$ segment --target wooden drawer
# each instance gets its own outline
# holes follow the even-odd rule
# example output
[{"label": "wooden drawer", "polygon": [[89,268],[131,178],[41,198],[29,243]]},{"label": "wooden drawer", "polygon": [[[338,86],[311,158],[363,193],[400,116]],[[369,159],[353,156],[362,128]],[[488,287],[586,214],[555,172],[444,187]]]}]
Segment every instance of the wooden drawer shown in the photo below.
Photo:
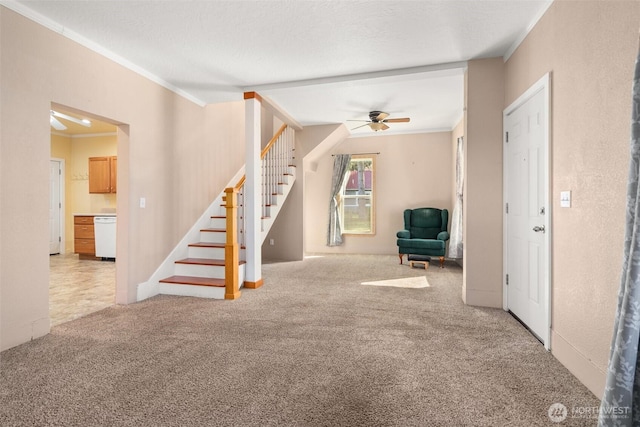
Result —
[{"label": "wooden drawer", "polygon": [[75,216],[74,219],[74,224],[88,224],[93,225],[94,221],[94,217],[92,216]]},{"label": "wooden drawer", "polygon": [[92,222],[90,225],[80,225],[78,224],[74,225],[74,238],[77,239],[94,239],[94,226]]},{"label": "wooden drawer", "polygon": [[74,253],[88,254],[95,255],[95,239],[77,239],[77,237],[74,241]]}]

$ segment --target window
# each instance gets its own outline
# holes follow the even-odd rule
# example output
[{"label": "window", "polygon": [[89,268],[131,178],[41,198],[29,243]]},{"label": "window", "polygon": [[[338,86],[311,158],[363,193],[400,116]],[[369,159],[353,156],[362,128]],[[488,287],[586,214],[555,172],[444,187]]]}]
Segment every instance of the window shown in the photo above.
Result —
[{"label": "window", "polygon": [[370,156],[353,156],[350,162],[346,177],[341,191],[340,208],[340,214],[343,234],[374,234],[375,229],[374,208],[374,158]]}]

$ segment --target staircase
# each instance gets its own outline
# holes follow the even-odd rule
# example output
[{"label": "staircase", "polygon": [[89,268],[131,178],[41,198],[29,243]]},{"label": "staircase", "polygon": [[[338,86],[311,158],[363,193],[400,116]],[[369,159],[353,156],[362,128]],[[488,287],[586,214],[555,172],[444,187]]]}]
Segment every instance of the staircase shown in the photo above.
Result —
[{"label": "staircase", "polygon": [[[227,284],[225,254],[227,242],[227,216],[226,193],[222,192],[214,201],[207,211],[182,240],[148,282],[139,286],[138,293],[138,300],[157,294],[164,294],[221,299],[225,299],[225,288]],[[288,195],[296,179],[293,151],[295,136],[294,130],[284,124],[262,152],[262,195],[261,244],[265,239]],[[237,205],[237,244],[239,245],[238,280],[237,288],[241,288],[245,280],[244,216],[243,211],[244,170],[240,170],[232,180],[238,192]]]},{"label": "staircase", "polygon": [[[187,247],[187,257],[174,262],[174,275],[160,280],[159,293],[165,294],[224,299],[225,289],[225,252],[226,230],[226,216],[220,215],[210,216],[210,223],[208,227],[200,229],[200,238],[198,242],[189,243]],[[245,263],[242,248],[241,249],[241,260],[239,264],[238,275],[240,284],[244,282]]]}]

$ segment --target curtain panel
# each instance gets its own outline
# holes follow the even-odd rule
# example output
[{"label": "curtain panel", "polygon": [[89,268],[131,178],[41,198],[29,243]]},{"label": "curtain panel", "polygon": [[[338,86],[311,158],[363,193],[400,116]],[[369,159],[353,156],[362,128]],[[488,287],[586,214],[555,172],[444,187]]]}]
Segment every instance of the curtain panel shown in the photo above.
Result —
[{"label": "curtain panel", "polygon": [[342,236],[342,226],[340,222],[339,207],[339,197],[351,159],[351,154],[340,154],[334,156],[334,161],[329,208],[329,218],[327,236],[327,246],[337,246],[342,245],[343,241]]},{"label": "curtain panel", "polygon": [[627,190],[626,222],[621,281],[618,296],[618,302],[605,389],[601,403],[598,426],[640,426],[640,371],[638,353],[638,343],[640,332],[640,211],[639,207],[640,195],[639,179],[640,169],[640,55],[636,61],[632,95],[632,106],[630,152],[630,166]]},{"label": "curtain panel", "polygon": [[456,194],[452,216],[451,231],[449,246],[449,258],[460,259],[463,257],[463,194],[464,172],[464,166],[463,137],[457,138],[456,163]]}]

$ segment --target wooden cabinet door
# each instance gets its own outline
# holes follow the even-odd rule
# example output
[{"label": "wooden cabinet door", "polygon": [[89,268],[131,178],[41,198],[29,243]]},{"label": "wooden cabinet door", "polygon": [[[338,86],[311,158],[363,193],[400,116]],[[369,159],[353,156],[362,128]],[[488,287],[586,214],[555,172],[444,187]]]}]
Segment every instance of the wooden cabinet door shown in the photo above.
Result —
[{"label": "wooden cabinet door", "polygon": [[93,157],[89,158],[89,193],[116,193],[117,185],[117,157],[113,156],[114,157]]},{"label": "wooden cabinet door", "polygon": [[110,193],[110,161],[109,157],[91,157],[89,160],[89,193]]}]

